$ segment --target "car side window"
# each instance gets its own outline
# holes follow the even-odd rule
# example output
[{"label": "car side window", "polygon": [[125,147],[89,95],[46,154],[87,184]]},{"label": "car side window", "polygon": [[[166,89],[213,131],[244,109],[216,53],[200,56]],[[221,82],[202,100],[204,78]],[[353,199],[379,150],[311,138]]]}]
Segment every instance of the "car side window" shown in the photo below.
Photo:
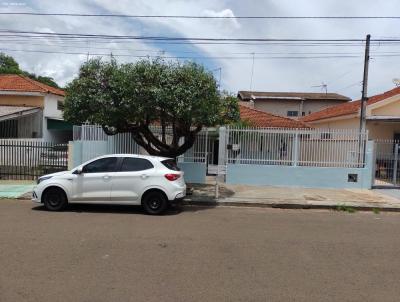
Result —
[{"label": "car side window", "polygon": [[96,160],[84,166],[82,170],[83,173],[95,173],[110,172],[114,172],[116,167],[117,162],[117,158],[115,157],[106,157],[108,158],[104,158]]},{"label": "car side window", "polygon": [[126,157],[125,159],[124,157],[121,167],[121,172],[136,171],[141,171],[151,169],[154,167],[152,163],[148,160],[141,158],[134,158]]}]

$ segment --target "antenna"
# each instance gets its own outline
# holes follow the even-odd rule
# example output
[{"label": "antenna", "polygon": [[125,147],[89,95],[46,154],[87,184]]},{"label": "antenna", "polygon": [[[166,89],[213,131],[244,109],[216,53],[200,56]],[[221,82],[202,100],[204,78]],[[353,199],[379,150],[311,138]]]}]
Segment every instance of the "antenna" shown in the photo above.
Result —
[{"label": "antenna", "polygon": [[90,49],[89,45],[90,47],[89,42],[89,41],[87,38],[86,42],[87,44],[87,48],[88,52],[87,50],[87,56],[86,60],[88,63],[89,59],[89,55],[91,55],[89,53]]},{"label": "antenna", "polygon": [[255,54],[253,51],[252,56],[252,66],[251,71],[250,86],[250,91],[252,91],[253,80],[254,70],[254,58]]},{"label": "antenna", "polygon": [[400,79],[399,78],[395,78],[391,81],[395,84],[396,87],[400,87]]},{"label": "antenna", "polygon": [[320,87],[323,92],[324,90],[326,95],[328,90],[327,88],[328,86],[326,83],[322,82],[321,85],[310,86],[313,88],[315,88]]},{"label": "antenna", "polygon": [[212,72],[219,71],[219,74],[218,87],[221,92],[221,81],[222,71],[222,67],[218,67],[220,68],[213,69]]}]

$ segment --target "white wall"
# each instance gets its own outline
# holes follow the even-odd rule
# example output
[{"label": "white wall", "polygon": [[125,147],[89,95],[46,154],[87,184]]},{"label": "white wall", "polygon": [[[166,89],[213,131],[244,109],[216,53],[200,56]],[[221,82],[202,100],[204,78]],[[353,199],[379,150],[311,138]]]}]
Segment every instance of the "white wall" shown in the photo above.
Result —
[{"label": "white wall", "polygon": [[58,143],[61,142],[65,142],[65,140],[63,140],[62,134],[57,131],[57,132],[53,131],[49,131],[47,128],[47,118],[62,119],[62,111],[57,109],[57,105],[58,101],[60,101],[64,102],[64,97],[56,95],[50,94],[46,94],[44,100],[43,123],[43,140],[46,141],[50,141]]},{"label": "white wall", "polygon": [[289,100],[254,100],[254,108],[263,111],[282,116],[287,116],[287,111],[298,111],[299,117],[303,114],[301,113],[305,111],[305,115],[322,110],[329,107],[344,103],[343,101],[327,100],[307,100],[303,101],[303,106],[301,105],[301,101]]},{"label": "white wall", "polygon": [[64,102],[64,97],[51,94],[47,94],[44,99],[44,117],[48,117],[58,119],[62,119],[62,111],[57,109],[57,102],[60,101]]}]

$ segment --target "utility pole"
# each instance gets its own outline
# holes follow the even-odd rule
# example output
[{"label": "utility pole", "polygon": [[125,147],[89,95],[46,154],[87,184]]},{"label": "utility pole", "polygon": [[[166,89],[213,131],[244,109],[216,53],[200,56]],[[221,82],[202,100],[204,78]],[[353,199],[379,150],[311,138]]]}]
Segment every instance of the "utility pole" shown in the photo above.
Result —
[{"label": "utility pole", "polygon": [[363,82],[362,91],[362,95],[360,103],[360,117],[359,150],[359,163],[365,164],[366,142],[365,143],[366,119],[366,108],[368,99],[367,96],[368,72],[369,67],[370,49],[370,33],[366,37],[365,54],[364,63]]},{"label": "utility pole", "polygon": [[360,111],[360,133],[364,133],[366,129],[366,108],[368,99],[367,95],[368,73],[369,68],[370,50],[370,35],[369,33],[366,37],[366,38],[364,65],[362,93]]}]

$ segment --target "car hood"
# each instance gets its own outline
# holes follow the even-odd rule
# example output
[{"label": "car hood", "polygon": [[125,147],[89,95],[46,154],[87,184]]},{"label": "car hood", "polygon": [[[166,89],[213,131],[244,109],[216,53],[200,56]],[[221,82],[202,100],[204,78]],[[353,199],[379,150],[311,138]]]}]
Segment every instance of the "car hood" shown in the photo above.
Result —
[{"label": "car hood", "polygon": [[60,171],[62,172],[57,172],[49,174],[43,175],[40,177],[51,177],[58,176],[71,172],[69,171]]}]

